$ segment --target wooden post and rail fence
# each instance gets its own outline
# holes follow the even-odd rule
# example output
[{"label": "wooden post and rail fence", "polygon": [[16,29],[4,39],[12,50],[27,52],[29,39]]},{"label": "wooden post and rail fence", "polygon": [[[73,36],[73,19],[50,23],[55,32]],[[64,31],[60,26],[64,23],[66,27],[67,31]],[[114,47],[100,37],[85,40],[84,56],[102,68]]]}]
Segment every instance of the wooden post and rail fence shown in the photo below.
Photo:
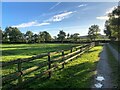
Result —
[{"label": "wooden post and rail fence", "polygon": [[[13,73],[9,74],[4,77],[3,75],[2,80],[3,85],[4,85],[9,82],[16,80],[18,80],[17,84],[15,85],[18,86],[19,86],[25,83],[25,84],[33,80],[42,76],[46,74],[48,74],[49,79],[52,75],[51,74],[52,71],[54,71],[54,69],[61,65],[62,65],[62,68],[64,68],[64,67],[67,62],[72,60],[79,56],[90,49],[91,48],[95,46],[94,42],[92,43],[91,43],[75,47],[72,48],[68,50],[63,50],[55,52],[51,52],[45,53],[39,55],[33,56],[29,58],[22,58],[15,60],[7,62],[1,62],[2,68],[12,65],[16,64],[17,66],[17,71]],[[38,59],[45,57],[47,56],[48,60],[45,60],[47,61],[43,63],[36,66],[34,66],[24,70],[22,70],[22,65],[23,63],[32,61]],[[23,76],[27,75],[33,72],[33,71],[37,71],[38,70],[42,67],[47,66],[48,64],[48,69],[41,73],[35,76],[31,79],[25,80],[23,82]],[[58,57],[52,60],[51,61],[51,56],[57,54],[60,53],[62,54]],[[69,51],[70,53],[69,52],[66,56],[65,54],[65,51]],[[53,64],[55,63],[53,62],[58,62],[58,64],[52,65]],[[72,50],[75,49],[74,51]]]}]

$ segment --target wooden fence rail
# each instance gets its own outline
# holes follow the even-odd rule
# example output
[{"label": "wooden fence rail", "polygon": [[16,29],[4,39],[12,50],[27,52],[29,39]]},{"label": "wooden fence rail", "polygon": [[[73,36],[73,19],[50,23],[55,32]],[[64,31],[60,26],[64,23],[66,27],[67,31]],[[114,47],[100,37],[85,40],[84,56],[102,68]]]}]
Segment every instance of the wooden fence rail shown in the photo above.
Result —
[{"label": "wooden fence rail", "polygon": [[[29,80],[22,81],[24,80],[22,80],[24,75],[26,75],[33,72],[34,71],[38,70],[43,67],[48,65],[48,70],[45,71],[40,74],[35,76],[33,79],[40,77],[45,74],[48,74],[49,79],[51,76],[51,72],[60,65],[62,65],[62,68],[64,68],[64,65],[69,61],[70,61],[75,58],[79,56],[90,49],[90,48],[94,47],[95,44],[93,43],[89,43],[91,44],[86,44],[82,46],[80,46],[74,47],[70,49],[70,54],[69,52],[66,56],[65,53],[66,50],[62,50],[55,52],[44,53],[39,55],[34,56],[29,58],[24,58],[11,61],[7,62],[2,62],[2,67],[6,67],[12,65],[17,64],[18,68],[17,66],[18,70],[17,71],[11,74],[9,74],[2,78],[2,83],[4,83],[4,84],[8,82],[10,82],[14,80],[18,79],[18,83],[16,85],[18,86],[25,83],[26,82],[31,81]],[[39,64],[37,65],[24,70],[22,70],[22,63],[32,61],[36,59],[42,58],[44,57],[47,56],[48,60],[44,62],[41,64]],[[54,55],[58,53],[61,53],[61,56],[56,58],[52,60],[51,59],[51,55]],[[54,62],[59,62],[58,64],[54,64]],[[74,48],[74,52],[73,50]]]}]

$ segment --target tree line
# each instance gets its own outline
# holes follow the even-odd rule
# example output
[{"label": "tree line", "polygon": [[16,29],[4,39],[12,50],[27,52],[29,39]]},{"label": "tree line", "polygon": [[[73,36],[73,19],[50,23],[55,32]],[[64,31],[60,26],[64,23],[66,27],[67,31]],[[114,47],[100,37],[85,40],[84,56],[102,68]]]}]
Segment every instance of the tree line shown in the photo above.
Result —
[{"label": "tree line", "polygon": [[[9,42],[13,43],[17,42],[28,43],[38,43],[52,41],[61,41],[63,44],[63,41],[73,41],[75,42],[80,41],[80,35],[79,33],[69,34],[70,33],[66,34],[67,33],[62,30],[60,30],[58,34],[57,35],[57,36],[52,37],[49,32],[45,31],[40,32],[37,34],[35,34],[31,31],[30,30],[25,33],[23,33],[16,27],[6,27],[4,31],[1,30],[1,28],[0,28],[0,32],[2,40],[2,42]],[[87,39],[87,40],[91,41],[89,40],[96,40],[94,39],[98,38],[100,30],[98,25],[92,25],[89,29]]]}]

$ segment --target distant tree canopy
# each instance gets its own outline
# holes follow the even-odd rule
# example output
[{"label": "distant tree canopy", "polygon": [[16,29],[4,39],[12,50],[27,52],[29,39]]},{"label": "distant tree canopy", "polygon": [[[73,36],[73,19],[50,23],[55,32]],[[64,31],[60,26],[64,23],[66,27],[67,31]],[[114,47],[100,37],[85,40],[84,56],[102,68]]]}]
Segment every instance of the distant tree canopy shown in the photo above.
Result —
[{"label": "distant tree canopy", "polygon": [[105,28],[104,32],[110,39],[115,40],[116,39],[120,41],[120,6],[119,6],[115,8],[114,9],[111,13],[108,14],[109,19],[105,22]]},{"label": "distant tree canopy", "polygon": [[4,34],[4,38],[2,38],[6,41],[17,42],[21,40],[22,34],[18,28],[14,27],[7,27],[5,30]]},{"label": "distant tree canopy", "polygon": [[[52,37],[49,32],[45,31],[42,31],[37,34],[35,34],[31,31],[29,30],[25,32],[27,33],[23,33],[16,27],[6,27],[4,31],[1,30],[1,28],[0,28],[0,32],[2,40],[1,38],[0,41],[0,42],[3,41],[1,42],[14,43],[16,42],[17,43],[21,42],[19,43],[38,43],[45,42],[58,41],[59,43],[59,40],[62,44],[64,41],[70,42],[69,41],[73,42],[77,42],[81,40],[83,40],[87,41],[87,37],[83,37],[81,38],[79,33],[72,33],[74,34],[67,33],[62,30],[60,30],[58,34],[52,38]],[[91,40],[93,40],[94,38],[94,40],[99,36],[100,36],[99,32],[100,30],[98,25],[92,25],[89,29],[88,35]]]},{"label": "distant tree canopy", "polygon": [[90,37],[90,40],[94,40],[98,38],[98,37],[100,30],[98,25],[91,25],[93,26],[89,27],[88,36],[89,39]]},{"label": "distant tree canopy", "polygon": [[77,33],[73,33],[75,34],[70,35],[70,38],[74,40],[74,41],[78,41],[79,38],[80,40],[80,36],[79,35],[81,34]]},{"label": "distant tree canopy", "polygon": [[5,31],[4,32],[1,30],[0,29],[0,33],[2,33],[2,36],[1,34],[3,42],[21,42],[32,43],[36,43],[48,41],[51,41],[52,39],[51,35],[46,31],[40,32],[39,34],[35,34],[31,31],[30,30],[25,33],[26,34],[22,33],[21,32],[18,28],[14,27],[6,27]]},{"label": "distant tree canopy", "polygon": [[63,30],[60,30],[58,35],[56,36],[58,36],[58,40],[59,40],[63,43],[64,38],[65,40],[66,34]]},{"label": "distant tree canopy", "polygon": [[46,31],[42,31],[44,32],[40,32],[39,34],[42,41],[51,41],[52,39],[51,35]]}]

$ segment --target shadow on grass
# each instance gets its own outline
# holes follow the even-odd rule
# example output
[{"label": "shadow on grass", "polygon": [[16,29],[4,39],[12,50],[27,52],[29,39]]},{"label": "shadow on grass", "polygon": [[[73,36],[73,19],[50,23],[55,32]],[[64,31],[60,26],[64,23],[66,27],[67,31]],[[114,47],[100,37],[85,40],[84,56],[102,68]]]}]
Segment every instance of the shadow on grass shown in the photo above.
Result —
[{"label": "shadow on grass", "polygon": [[[11,56],[11,55],[36,55],[41,53],[54,52],[54,51],[58,51],[58,50],[70,49],[73,45],[71,45],[68,47],[67,45],[66,46],[57,45],[58,46],[50,47],[49,45],[48,47],[44,47],[42,48],[42,47],[37,47],[37,48],[35,48],[33,47],[31,48],[31,47],[27,47],[27,48],[25,48],[23,47],[23,48],[18,49],[17,48],[12,50],[2,50],[2,54],[3,56]],[[74,45],[74,46],[76,46]]]},{"label": "shadow on grass", "polygon": [[31,84],[27,85],[27,87],[34,88],[84,88],[88,87],[89,88],[91,83],[92,73],[93,70],[90,69],[93,68],[93,64],[95,63],[84,62],[86,63],[77,64],[73,66],[67,67],[64,68],[64,69],[57,71],[52,74],[52,78],[50,79],[41,78],[43,79],[37,79],[33,82]]}]

